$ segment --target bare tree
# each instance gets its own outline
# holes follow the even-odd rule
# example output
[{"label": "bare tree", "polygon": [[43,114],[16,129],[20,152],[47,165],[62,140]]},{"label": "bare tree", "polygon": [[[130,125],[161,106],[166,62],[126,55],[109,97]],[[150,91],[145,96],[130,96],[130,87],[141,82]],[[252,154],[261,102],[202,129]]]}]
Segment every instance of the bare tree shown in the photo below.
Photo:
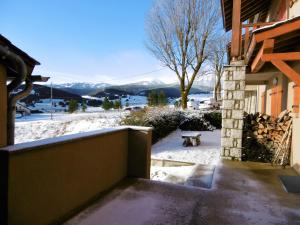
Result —
[{"label": "bare tree", "polygon": [[214,45],[210,46],[210,50],[211,54],[209,58],[210,63],[209,63],[212,69],[212,72],[215,76],[214,95],[215,102],[216,101],[220,101],[221,99],[221,80],[223,72],[223,66],[225,62],[226,58],[227,50],[227,45],[226,47],[227,40],[225,35],[222,36],[215,40]]},{"label": "bare tree", "polygon": [[146,25],[146,30],[148,34],[148,38],[147,47],[162,64],[174,71],[177,76],[180,86],[182,107],[184,110],[187,106],[187,97],[195,79],[204,63],[208,57],[208,51],[207,47],[209,42],[213,39],[216,33],[217,23],[220,18],[219,2],[215,0],[157,0],[150,12]]}]

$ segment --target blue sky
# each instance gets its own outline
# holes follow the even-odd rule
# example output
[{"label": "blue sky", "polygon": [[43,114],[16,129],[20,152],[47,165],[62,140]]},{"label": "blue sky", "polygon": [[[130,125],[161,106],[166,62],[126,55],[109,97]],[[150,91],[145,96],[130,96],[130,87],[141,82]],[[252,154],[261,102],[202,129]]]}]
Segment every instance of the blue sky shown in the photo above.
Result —
[{"label": "blue sky", "polygon": [[[160,64],[148,51],[145,46],[146,36],[144,30],[144,23],[146,15],[154,0],[25,0],[0,0],[1,15],[0,26],[0,32],[16,45],[36,59],[41,62],[41,66],[36,67],[35,74],[40,74],[51,77],[50,81],[55,83],[70,82],[93,82],[126,83],[144,80],[159,79],[165,82],[177,81],[175,75],[166,68],[162,68]],[[150,71],[157,71],[153,73],[143,74]]]}]

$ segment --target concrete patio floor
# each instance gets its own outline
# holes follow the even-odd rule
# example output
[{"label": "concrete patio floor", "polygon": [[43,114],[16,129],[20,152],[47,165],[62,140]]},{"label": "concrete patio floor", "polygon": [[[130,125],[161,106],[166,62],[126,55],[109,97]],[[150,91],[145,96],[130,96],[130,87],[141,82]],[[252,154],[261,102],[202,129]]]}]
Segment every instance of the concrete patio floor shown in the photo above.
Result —
[{"label": "concrete patio floor", "polygon": [[168,224],[189,225],[197,224],[206,225],[233,225],[268,224],[293,225],[300,224],[300,195],[287,193],[283,188],[279,180],[278,175],[297,175],[291,168],[283,169],[260,163],[244,162],[222,161],[216,167],[212,189],[204,189],[193,187],[189,187],[154,181],[139,179],[128,180],[117,187],[95,203],[64,224],[67,225],[117,225],[121,224],[136,225],[153,225],[151,224],[164,225]]}]

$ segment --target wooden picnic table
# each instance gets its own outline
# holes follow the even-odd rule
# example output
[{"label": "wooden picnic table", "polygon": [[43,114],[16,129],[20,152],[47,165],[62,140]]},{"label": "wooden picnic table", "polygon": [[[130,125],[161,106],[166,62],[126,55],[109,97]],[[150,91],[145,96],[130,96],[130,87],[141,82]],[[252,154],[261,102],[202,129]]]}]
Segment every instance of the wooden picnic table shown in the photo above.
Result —
[{"label": "wooden picnic table", "polygon": [[196,131],[190,131],[188,132],[183,132],[182,135],[183,140],[184,138],[183,145],[184,146],[186,147],[191,146],[196,146],[200,145],[201,141],[200,140],[200,136],[201,136],[200,132]]}]

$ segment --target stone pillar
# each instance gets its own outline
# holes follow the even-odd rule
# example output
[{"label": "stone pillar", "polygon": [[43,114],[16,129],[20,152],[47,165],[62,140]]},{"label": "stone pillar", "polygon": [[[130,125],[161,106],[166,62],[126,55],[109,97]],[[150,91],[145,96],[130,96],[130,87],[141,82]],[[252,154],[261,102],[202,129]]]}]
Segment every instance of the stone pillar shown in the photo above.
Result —
[{"label": "stone pillar", "polygon": [[6,70],[4,66],[0,64],[0,147],[3,147],[7,145],[7,95],[6,76]]},{"label": "stone pillar", "polygon": [[243,61],[238,61],[236,62],[232,62],[230,66],[229,66],[224,69],[223,80],[223,93],[222,116],[221,146],[221,157],[227,159],[237,160],[241,160],[242,152],[243,117],[245,104],[245,71],[246,67]]}]

